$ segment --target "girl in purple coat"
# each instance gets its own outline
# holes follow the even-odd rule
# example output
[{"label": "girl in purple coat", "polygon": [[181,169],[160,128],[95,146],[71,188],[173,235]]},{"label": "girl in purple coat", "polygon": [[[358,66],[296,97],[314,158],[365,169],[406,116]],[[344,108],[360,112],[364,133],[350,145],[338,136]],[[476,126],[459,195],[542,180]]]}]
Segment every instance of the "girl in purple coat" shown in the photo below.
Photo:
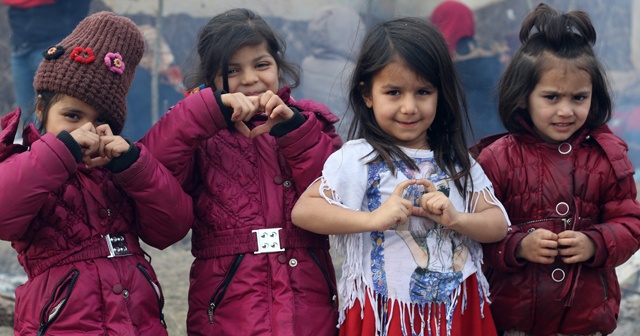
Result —
[{"label": "girl in purple coat", "polygon": [[324,160],[342,144],[332,124],[338,120],[325,106],[308,100],[296,101],[290,97],[290,87],[280,87],[289,79],[296,85],[298,77],[295,67],[284,59],[284,44],[260,16],[247,9],[232,9],[213,18],[201,29],[196,47],[201,61],[193,75],[194,82],[202,85],[192,90],[187,98],[175,105],[141,140],[161,162],[171,170],[194,200],[196,217],[192,233],[192,254],[196,257],[191,268],[187,327],[189,335],[336,335],[337,308],[335,276],[329,252],[329,237],[294,227],[291,222],[291,210],[298,197],[312,181],[320,175]]},{"label": "girl in purple coat", "polygon": [[485,139],[478,147],[482,149],[478,161],[494,185],[496,196],[503,202],[513,224],[506,238],[501,242],[485,245],[485,258],[491,291],[491,308],[498,330],[509,336],[540,335],[610,335],[616,327],[621,295],[615,269],[631,257],[640,245],[640,205],[636,200],[637,192],[626,144],[611,132],[606,124],[612,114],[610,92],[604,71],[593,50],[596,39],[595,30],[587,14],[581,10],[563,14],[542,3],[525,18],[520,31],[521,46],[503,75],[499,89],[499,115],[509,134]]},{"label": "girl in purple coat", "polygon": [[0,239],[11,241],[29,280],[16,289],[15,319],[14,323],[15,335],[167,335],[162,312],[164,297],[154,271],[139,243],[139,238],[154,247],[162,249],[183,238],[189,230],[193,217],[191,200],[168,170],[152,157],[144,146],[126,141],[119,135],[126,118],[125,98],[144,49],[142,35],[131,20],[106,12],[101,12],[85,18],[67,38],[43,52],[44,58],[36,74],[34,85],[38,95],[36,115],[41,124],[40,133],[32,124],[23,131],[24,145],[13,145],[20,118],[19,109],[3,117],[0,138]]}]

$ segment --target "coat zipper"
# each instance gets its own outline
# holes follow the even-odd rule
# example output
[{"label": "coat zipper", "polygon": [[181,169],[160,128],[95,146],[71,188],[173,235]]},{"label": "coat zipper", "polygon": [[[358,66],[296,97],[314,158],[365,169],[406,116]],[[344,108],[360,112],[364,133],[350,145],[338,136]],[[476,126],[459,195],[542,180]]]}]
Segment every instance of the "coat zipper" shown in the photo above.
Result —
[{"label": "coat zipper", "polygon": [[[57,318],[62,310],[66,304],[75,286],[78,277],[80,272],[74,268],[69,271],[55,287],[53,292],[51,296],[43,308],[41,312],[40,321],[40,325],[36,335],[37,336],[45,335],[44,334],[49,326],[50,327]],[[69,284],[66,290],[66,294],[62,300],[54,307],[53,312],[49,313],[48,312],[50,306],[56,298],[56,292],[66,281],[69,281]],[[45,323],[46,313],[48,316]],[[68,280],[70,276],[72,278]]]},{"label": "coat zipper", "polygon": [[207,312],[209,319],[209,323],[213,325],[213,319],[215,310],[222,300],[231,281],[244,257],[244,254],[237,254],[224,280],[216,290],[210,299],[209,306]]},{"label": "coat zipper", "polygon": [[608,298],[608,294],[607,285],[606,279],[605,279],[603,274],[599,274],[600,279],[603,286],[604,298],[605,302]]},{"label": "coat zipper", "polygon": [[167,326],[164,317],[163,310],[165,302],[162,294],[162,290],[159,283],[157,284],[155,283],[150,275],[142,264],[138,264],[137,267],[149,283],[156,294],[157,299],[160,313],[159,318],[165,329],[167,328]]},{"label": "coat zipper", "polygon": [[316,264],[317,264],[321,271],[327,283],[329,289],[330,299],[332,303],[333,308],[337,308],[336,305],[336,301],[337,297],[335,293],[335,291],[330,279],[328,272],[322,266],[322,265],[314,252],[312,248],[308,248],[307,250]]}]

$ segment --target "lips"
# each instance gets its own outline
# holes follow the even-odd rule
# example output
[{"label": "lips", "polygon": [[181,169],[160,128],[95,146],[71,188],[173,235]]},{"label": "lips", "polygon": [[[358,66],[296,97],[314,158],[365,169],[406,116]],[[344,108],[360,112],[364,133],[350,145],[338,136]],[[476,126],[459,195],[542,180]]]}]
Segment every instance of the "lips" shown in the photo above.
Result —
[{"label": "lips", "polygon": [[248,92],[243,94],[246,96],[257,96],[263,93],[264,92]]},{"label": "lips", "polygon": [[405,126],[410,126],[414,125],[418,123],[418,121],[397,121],[398,124]]}]

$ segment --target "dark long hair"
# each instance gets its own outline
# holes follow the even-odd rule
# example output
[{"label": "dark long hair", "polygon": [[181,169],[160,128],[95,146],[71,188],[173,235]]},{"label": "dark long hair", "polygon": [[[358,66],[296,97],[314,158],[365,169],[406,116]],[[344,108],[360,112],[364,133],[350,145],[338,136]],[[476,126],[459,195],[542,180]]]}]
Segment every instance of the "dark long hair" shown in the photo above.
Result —
[{"label": "dark long hair", "polygon": [[395,168],[392,158],[398,158],[411,168],[417,169],[415,162],[409,158],[395,142],[393,138],[382,130],[376,121],[373,111],[366,106],[363,95],[370,96],[373,79],[384,67],[395,60],[400,59],[420,77],[433,84],[438,89],[438,98],[435,118],[431,126],[424,135],[430,147],[433,151],[435,160],[439,167],[449,175],[460,192],[464,195],[468,184],[463,185],[459,180],[463,177],[470,177],[471,161],[466,146],[465,128],[470,126],[464,94],[460,84],[446,43],[439,30],[426,20],[420,18],[408,17],[384,22],[372,28],[365,38],[351,79],[349,96],[350,104],[355,116],[349,131],[349,138],[363,138],[372,145],[378,154],[371,162],[385,162],[395,174]]},{"label": "dark long hair", "polygon": [[[185,87],[194,88],[201,84],[217,89],[223,89],[228,92],[228,65],[230,59],[236,51],[245,46],[253,46],[266,43],[268,51],[275,61],[281,74],[280,82],[294,88],[299,85],[299,66],[285,60],[286,43],[258,14],[248,9],[240,8],[234,8],[214,17],[200,29],[197,40],[196,47],[199,60],[195,67],[185,76]],[[218,73],[222,74],[224,88],[215,88],[214,79]]]},{"label": "dark long hair", "polygon": [[522,44],[515,53],[511,62],[504,72],[499,85],[499,104],[498,108],[501,119],[506,129],[513,133],[524,133],[524,127],[520,121],[524,119],[528,124],[533,125],[529,113],[525,107],[529,97],[545,71],[562,62],[566,62],[580,70],[586,71],[591,76],[592,86],[591,107],[584,127],[595,128],[608,122],[612,115],[612,103],[609,84],[606,74],[593,49],[596,41],[596,32],[587,13],[580,11],[573,11],[565,14],[559,13],[545,4],[540,4],[524,19],[519,36]]},{"label": "dark long hair", "polygon": [[37,126],[38,131],[41,135],[45,134],[45,127],[47,123],[49,111],[52,106],[57,102],[64,98],[64,94],[61,94],[50,91],[43,90],[38,92],[36,104],[36,111],[40,111],[42,120],[38,120],[33,124]]}]

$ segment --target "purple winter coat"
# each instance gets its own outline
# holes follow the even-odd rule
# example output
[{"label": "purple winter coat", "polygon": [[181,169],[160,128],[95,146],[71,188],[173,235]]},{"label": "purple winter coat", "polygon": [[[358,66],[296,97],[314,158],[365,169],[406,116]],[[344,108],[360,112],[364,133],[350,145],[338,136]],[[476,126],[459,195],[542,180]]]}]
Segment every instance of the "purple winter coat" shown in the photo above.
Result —
[{"label": "purple winter coat", "polygon": [[[153,158],[143,145],[136,144],[141,156],[130,167],[119,173],[112,173],[104,167],[89,169],[77,163],[66,145],[52,134],[39,135],[32,124],[23,134],[25,146],[13,144],[21,113],[17,110],[3,117],[0,144],[0,239],[11,241],[28,276],[28,281],[16,289],[14,331],[19,335],[168,335],[162,319],[163,295],[154,271],[140,246],[138,238],[155,248],[163,249],[183,238],[188,231],[193,219],[191,198],[185,193],[170,172]],[[106,235],[110,238],[116,255],[123,254],[118,248],[127,247],[131,255],[111,257]]]},{"label": "purple winter coat", "polygon": [[[605,126],[591,130],[580,130],[565,142],[558,144],[545,143],[534,132],[518,135],[511,134],[497,139],[489,137],[478,148],[493,142],[481,151],[477,160],[493,184],[496,197],[501,201],[509,215],[512,225],[504,241],[484,245],[484,257],[490,287],[491,311],[498,330],[518,330],[536,335],[575,334],[586,335],[598,332],[609,334],[615,329],[621,295],[615,269],[633,255],[640,247],[640,205],[636,200],[636,187],[633,177],[633,168],[626,154],[628,146]],[[559,257],[550,265],[532,263],[515,257],[516,249],[527,234],[542,227],[555,233],[571,229],[585,234],[596,244],[596,253],[589,261],[575,264],[566,264]]]},{"label": "purple winter coat", "polygon": [[[278,94],[286,104],[296,108],[306,119],[302,125],[279,138],[266,134],[251,140],[229,127],[211,89],[207,88],[191,95],[173,107],[141,140],[161,162],[169,168],[193,197],[196,216],[192,233],[192,253],[196,258],[191,269],[187,327],[189,335],[309,335],[320,336],[337,334],[337,309],[335,275],[328,249],[328,237],[303,230],[291,224],[291,209],[301,193],[319,176],[326,158],[342,144],[332,124],[338,120],[324,105],[307,100],[295,101],[289,97],[289,88],[282,89]],[[284,251],[258,254],[257,234],[251,230],[280,227],[279,242]],[[257,115],[248,123],[250,128],[263,123],[267,118]]]}]

